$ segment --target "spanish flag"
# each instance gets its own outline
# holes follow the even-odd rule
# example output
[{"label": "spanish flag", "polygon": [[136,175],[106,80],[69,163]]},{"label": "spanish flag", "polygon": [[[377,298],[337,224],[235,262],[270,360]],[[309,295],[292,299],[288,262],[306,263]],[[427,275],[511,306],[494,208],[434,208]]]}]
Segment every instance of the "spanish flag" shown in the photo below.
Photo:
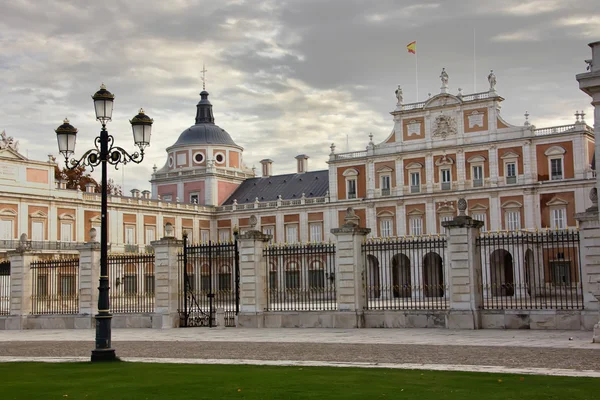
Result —
[{"label": "spanish flag", "polygon": [[407,49],[409,53],[416,54],[416,41],[413,41],[407,45]]}]

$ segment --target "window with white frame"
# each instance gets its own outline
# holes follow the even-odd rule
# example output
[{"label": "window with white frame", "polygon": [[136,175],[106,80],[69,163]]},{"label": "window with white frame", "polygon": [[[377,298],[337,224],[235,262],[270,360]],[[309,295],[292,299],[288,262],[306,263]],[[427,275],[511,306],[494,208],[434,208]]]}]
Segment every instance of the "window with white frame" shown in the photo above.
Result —
[{"label": "window with white frame", "polygon": [[209,242],[210,238],[210,231],[208,230],[201,230],[201,239],[202,243],[206,243]]},{"label": "window with white frame", "polygon": [[286,232],[286,237],[285,239],[287,243],[294,243],[298,242],[298,225],[296,224],[288,224],[285,226]]},{"label": "window with white frame", "polygon": [[483,166],[481,165],[473,165],[472,168],[472,183],[473,187],[482,187],[483,185]]},{"label": "window with white frame", "polygon": [[31,228],[32,229],[31,236],[31,240],[36,241],[43,241],[44,239],[44,222],[42,221],[32,221]]},{"label": "window with white frame", "polygon": [[410,172],[410,192],[413,193],[419,193],[420,191],[421,180],[419,171],[413,171],[415,172]]},{"label": "window with white frame", "polygon": [[566,207],[557,207],[551,209],[551,228],[559,230],[567,228],[566,211]]},{"label": "window with white frame", "polygon": [[549,179],[552,180],[560,180],[564,179],[564,155],[566,152],[564,148],[560,146],[555,145],[547,149],[544,153],[548,157]]},{"label": "window with white frame", "polygon": [[486,229],[486,213],[484,212],[482,212],[478,211],[480,212],[473,212],[472,215],[473,220],[476,220],[484,223],[484,224],[481,229],[481,231],[485,231]]},{"label": "window with white frame", "polygon": [[72,230],[73,225],[70,223],[61,223],[60,226],[60,237],[61,241],[67,242],[71,242],[72,240]]},{"label": "window with white frame", "polygon": [[315,223],[310,223],[309,229],[310,239],[311,242],[322,242],[323,240],[322,227],[322,223],[320,222],[313,222]]},{"label": "window with white frame", "polygon": [[268,226],[263,226],[262,229],[262,233],[266,235],[270,235],[271,237],[269,241],[271,244],[275,238],[275,226],[270,225]]},{"label": "window with white frame", "polygon": [[346,190],[346,199],[353,199],[357,198],[357,183],[358,171],[353,168],[349,168],[342,173],[345,178]]},{"label": "window with white frame", "polygon": [[125,226],[125,244],[135,244],[135,226]]},{"label": "window with white frame", "polygon": [[8,240],[13,239],[14,233],[14,229],[13,220],[11,219],[1,219],[0,222],[0,240]]},{"label": "window with white frame", "polygon": [[148,245],[150,245],[152,241],[155,241],[156,239],[156,228],[153,226],[146,226],[145,229],[145,243]]},{"label": "window with white frame", "polygon": [[423,220],[422,216],[413,216],[409,217],[409,234],[413,236],[418,236],[423,234]]},{"label": "window with white frame", "polygon": [[505,211],[505,225],[507,230],[509,231],[513,231],[520,230],[521,228],[521,219],[520,210],[512,209]]},{"label": "window with white frame", "polygon": [[389,237],[393,236],[393,219],[390,217],[382,217],[384,218],[380,218],[380,236],[383,237]]},{"label": "window with white frame", "polygon": [[513,161],[510,161],[505,163],[505,176],[506,184],[516,184],[517,182],[517,163]]},{"label": "window with white frame", "polygon": [[441,178],[441,189],[444,190],[450,190],[451,188],[451,172],[450,168],[445,168],[440,170]]},{"label": "window with white frame", "polygon": [[389,196],[391,193],[391,175],[386,173],[387,174],[383,174],[380,176],[381,182],[381,192],[382,196]]},{"label": "window with white frame", "polygon": [[221,242],[228,242],[230,239],[230,229],[228,228],[224,229],[220,229],[218,230],[219,240]]},{"label": "window with white frame", "polygon": [[199,204],[199,202],[200,194],[197,192],[192,192],[194,193],[190,193],[190,203],[193,204]]}]

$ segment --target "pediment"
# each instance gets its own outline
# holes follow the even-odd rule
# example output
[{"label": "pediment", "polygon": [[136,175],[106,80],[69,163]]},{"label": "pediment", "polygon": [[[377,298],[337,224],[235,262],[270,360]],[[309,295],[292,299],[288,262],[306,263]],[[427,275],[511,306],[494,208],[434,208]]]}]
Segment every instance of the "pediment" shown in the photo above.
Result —
[{"label": "pediment", "polygon": [[388,166],[386,166],[379,168],[377,171],[377,173],[389,173],[393,172],[393,169]]},{"label": "pediment", "polygon": [[486,161],[486,158],[480,155],[476,155],[469,158],[467,160],[468,163],[482,163]]},{"label": "pediment", "polygon": [[569,204],[568,202],[564,200],[557,197],[553,197],[553,198],[545,204],[548,206],[565,206]]},{"label": "pediment", "polygon": [[547,149],[544,153],[546,156],[557,155],[563,155],[566,151],[563,147],[555,145]]},{"label": "pediment", "polygon": [[408,216],[421,216],[425,214],[422,210],[418,209],[413,209],[405,214]]},{"label": "pediment", "polygon": [[64,213],[58,216],[60,217],[57,217],[61,220],[74,221],[75,219],[75,217],[71,214],[68,213]]},{"label": "pediment", "polygon": [[512,200],[513,201],[508,201],[502,204],[502,208],[506,208],[504,209],[511,208],[522,208],[522,203]]},{"label": "pediment", "polygon": [[404,168],[409,169],[422,169],[423,167],[424,166],[420,163],[416,162],[411,162]]},{"label": "pediment", "polygon": [[488,207],[480,203],[478,203],[469,208],[470,213],[471,212],[480,212],[487,211]]},{"label": "pediment", "polygon": [[377,217],[392,217],[395,215],[391,212],[386,210],[387,211],[382,211],[378,213],[377,212]]},{"label": "pediment", "polygon": [[351,176],[356,176],[360,173],[354,168],[349,168],[344,171],[342,175],[346,177]]},{"label": "pediment", "polygon": [[88,220],[92,223],[99,223],[97,224],[101,223],[101,219],[100,215],[97,215],[93,217]]},{"label": "pediment", "polygon": [[519,154],[518,154],[514,152],[510,151],[506,153],[504,153],[501,157],[501,159],[510,159],[519,158]]},{"label": "pediment", "polygon": [[443,204],[437,208],[437,212],[440,213],[453,213],[455,212],[455,208],[451,205],[447,204]]},{"label": "pediment", "polygon": [[430,108],[441,107],[445,106],[458,105],[462,104],[462,101],[457,97],[453,95],[449,94],[440,94],[433,97],[425,102],[424,109]]},{"label": "pediment", "polygon": [[454,160],[452,158],[445,155],[443,156],[435,162],[436,166],[449,165],[450,165],[454,164]]},{"label": "pediment", "polygon": [[2,209],[0,209],[0,216],[16,216],[17,214],[17,212],[12,209],[6,208]]},{"label": "pediment", "polygon": [[11,159],[25,161],[28,159],[15,150],[9,147],[5,147],[7,148],[0,148],[0,157],[8,159]]},{"label": "pediment", "polygon": [[30,217],[33,218],[47,218],[47,214],[39,210],[35,212],[30,214]]}]

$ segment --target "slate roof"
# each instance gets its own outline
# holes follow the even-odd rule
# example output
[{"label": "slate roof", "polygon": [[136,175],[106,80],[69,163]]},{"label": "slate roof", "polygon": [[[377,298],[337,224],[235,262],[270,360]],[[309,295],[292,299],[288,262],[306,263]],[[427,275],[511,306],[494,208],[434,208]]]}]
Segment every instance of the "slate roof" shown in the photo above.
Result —
[{"label": "slate roof", "polygon": [[235,198],[238,204],[250,203],[254,202],[257,197],[259,201],[276,201],[279,195],[285,200],[300,199],[303,192],[306,198],[324,197],[329,189],[328,170],[322,170],[320,171],[314,171],[298,174],[298,173],[246,179],[236,190],[222,205],[232,205]]}]

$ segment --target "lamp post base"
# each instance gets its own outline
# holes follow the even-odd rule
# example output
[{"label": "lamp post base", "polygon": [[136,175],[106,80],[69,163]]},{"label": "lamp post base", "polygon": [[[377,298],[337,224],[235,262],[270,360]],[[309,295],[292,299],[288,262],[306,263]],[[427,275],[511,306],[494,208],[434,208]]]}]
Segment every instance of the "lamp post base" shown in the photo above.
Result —
[{"label": "lamp post base", "polygon": [[103,362],[118,361],[117,357],[116,356],[115,350],[110,348],[108,349],[98,349],[92,350],[91,361],[92,362]]}]

